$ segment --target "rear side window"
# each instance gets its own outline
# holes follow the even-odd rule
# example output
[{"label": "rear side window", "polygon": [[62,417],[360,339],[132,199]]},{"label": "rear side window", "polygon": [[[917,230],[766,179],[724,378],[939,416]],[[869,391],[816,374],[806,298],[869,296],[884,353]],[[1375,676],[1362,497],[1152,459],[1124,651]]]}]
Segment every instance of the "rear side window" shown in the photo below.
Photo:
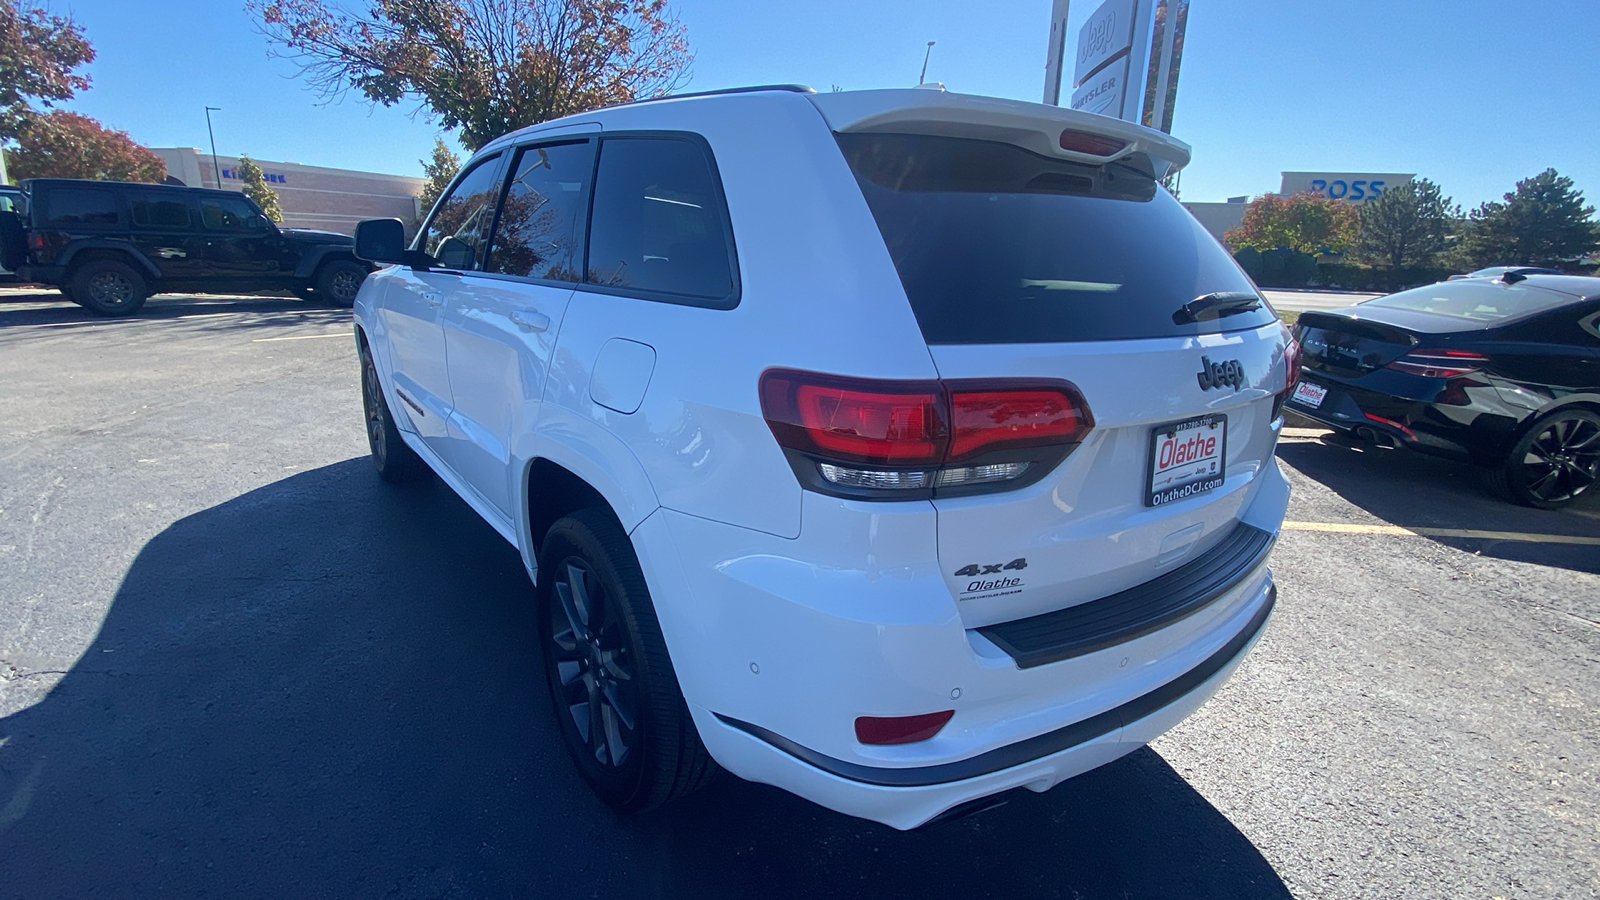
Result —
[{"label": "rear side window", "polygon": [[1495,282],[1460,280],[1443,282],[1393,294],[1366,302],[1361,306],[1410,310],[1474,321],[1492,323],[1528,315],[1576,301],[1572,296],[1523,284],[1507,285]]},{"label": "rear side window", "polygon": [[422,238],[422,249],[432,257],[440,267],[464,271],[477,270],[483,246],[487,240],[499,191],[500,156],[496,154],[479,161],[467,171],[437,203]]},{"label": "rear side window", "polygon": [[1213,292],[1254,292],[1254,287],[1223,248],[1165,191],[1158,188],[1149,170],[1123,160],[1097,167],[1048,158],[1005,143],[956,138],[892,134],[838,134],[838,141],[874,216],[927,342],[937,344],[1064,342],[1173,337],[1257,327],[1275,320],[1269,308],[1181,323],[1173,315],[1183,304]]},{"label": "rear side window", "polygon": [[130,211],[132,222],[137,227],[161,229],[187,229],[190,225],[190,217],[187,203],[180,199],[135,196],[130,200]]},{"label": "rear side window", "polygon": [[201,219],[206,230],[240,232],[255,230],[257,226],[253,224],[258,211],[251,203],[242,197],[206,196],[200,200]]},{"label": "rear side window", "polygon": [[582,266],[582,235],[593,161],[591,144],[582,142],[525,148],[520,152],[500,210],[486,270],[497,273],[568,282],[580,282]]},{"label": "rear side window", "polygon": [[53,225],[94,224],[119,224],[115,195],[112,191],[92,189],[55,189],[47,194],[48,223]]},{"label": "rear side window", "polygon": [[676,138],[607,138],[602,142],[595,183],[587,262],[588,283],[699,305],[728,308],[736,301],[726,212],[706,149],[694,141]]}]

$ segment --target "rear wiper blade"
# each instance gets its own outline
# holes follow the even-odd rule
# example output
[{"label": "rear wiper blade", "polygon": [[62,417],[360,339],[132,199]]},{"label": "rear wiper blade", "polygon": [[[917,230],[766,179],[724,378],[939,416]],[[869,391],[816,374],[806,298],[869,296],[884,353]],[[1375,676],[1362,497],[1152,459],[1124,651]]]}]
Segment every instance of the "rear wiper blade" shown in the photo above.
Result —
[{"label": "rear wiper blade", "polygon": [[1221,291],[1202,295],[1185,304],[1172,314],[1172,318],[1175,324],[1186,324],[1198,322],[1204,313],[1213,318],[1250,311],[1259,308],[1262,304],[1261,298],[1253,292],[1237,292]]}]

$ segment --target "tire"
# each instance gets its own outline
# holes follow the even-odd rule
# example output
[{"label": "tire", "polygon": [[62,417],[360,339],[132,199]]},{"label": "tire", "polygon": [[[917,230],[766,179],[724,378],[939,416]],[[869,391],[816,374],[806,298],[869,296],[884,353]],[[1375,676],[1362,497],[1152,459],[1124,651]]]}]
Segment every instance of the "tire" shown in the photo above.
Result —
[{"label": "tire", "polygon": [[538,571],[537,620],[548,688],[564,744],[583,778],[606,803],[623,812],[646,813],[703,787],[718,770],[700,740],[677,681],[649,594],[629,538],[606,511],[588,508],[555,522],[544,540]]},{"label": "tire", "polygon": [[14,211],[0,211],[0,265],[10,272],[14,272],[26,261],[26,232],[20,215]]},{"label": "tire", "polygon": [[99,316],[123,316],[135,314],[144,304],[149,295],[149,289],[145,278],[128,264],[116,259],[101,259],[87,262],[74,271],[68,282],[71,299]]},{"label": "tire", "polygon": [[1490,488],[1503,497],[1523,505],[1543,509],[1559,509],[1592,490],[1600,475],[1600,415],[1582,408],[1567,408],[1535,421],[1522,435],[1499,466],[1489,469],[1486,475]]},{"label": "tire", "polygon": [[56,287],[63,299],[74,303],[81,306],[83,304],[76,299],[72,293],[69,285],[64,284]]},{"label": "tire", "polygon": [[367,434],[372,458],[379,477],[389,483],[406,483],[425,479],[431,472],[426,463],[404,442],[397,428],[384,396],[370,351],[363,344],[359,353],[362,369],[362,390]]},{"label": "tire", "polygon": [[317,295],[332,305],[345,308],[352,307],[357,294],[368,272],[365,266],[359,263],[347,260],[337,260],[324,265],[318,273],[316,285]]}]

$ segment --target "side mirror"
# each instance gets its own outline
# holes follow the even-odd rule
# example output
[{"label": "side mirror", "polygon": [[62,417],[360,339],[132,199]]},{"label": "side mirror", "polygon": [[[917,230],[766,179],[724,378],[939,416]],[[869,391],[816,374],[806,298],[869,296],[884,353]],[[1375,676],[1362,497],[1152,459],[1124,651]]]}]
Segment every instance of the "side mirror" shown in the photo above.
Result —
[{"label": "side mirror", "polygon": [[405,259],[405,243],[404,226],[401,220],[394,218],[363,220],[357,226],[354,238],[354,254],[358,259],[379,265],[400,264]]}]

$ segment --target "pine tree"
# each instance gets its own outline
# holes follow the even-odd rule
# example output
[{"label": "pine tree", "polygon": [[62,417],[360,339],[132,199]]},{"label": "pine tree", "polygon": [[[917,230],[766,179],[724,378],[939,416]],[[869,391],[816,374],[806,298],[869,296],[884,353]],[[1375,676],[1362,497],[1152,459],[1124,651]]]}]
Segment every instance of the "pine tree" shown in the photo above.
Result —
[{"label": "pine tree", "polygon": [[1444,197],[1439,186],[1425,178],[1389,187],[1383,194],[1360,207],[1360,232],[1357,244],[1359,253],[1377,264],[1396,268],[1433,263],[1444,247],[1452,226],[1461,216],[1449,197]]},{"label": "pine tree", "polygon": [[267,185],[262,169],[249,156],[241,156],[237,169],[237,178],[242,183],[244,194],[255,202],[271,221],[282,223],[283,217],[277,193]]},{"label": "pine tree", "polygon": [[419,198],[422,211],[426,215],[460,169],[460,158],[449,149],[442,139],[437,138],[430,162],[419,161],[423,167],[427,181]]},{"label": "pine tree", "polygon": [[1575,189],[1572,179],[1558,174],[1554,169],[1548,169],[1538,175],[1518,182],[1515,191],[1504,195],[1504,202],[1486,202],[1472,212],[1460,249],[1464,264],[1474,267],[1497,265],[1561,266],[1593,250],[1600,241],[1600,228],[1593,219],[1595,208],[1586,204],[1583,193]]}]

